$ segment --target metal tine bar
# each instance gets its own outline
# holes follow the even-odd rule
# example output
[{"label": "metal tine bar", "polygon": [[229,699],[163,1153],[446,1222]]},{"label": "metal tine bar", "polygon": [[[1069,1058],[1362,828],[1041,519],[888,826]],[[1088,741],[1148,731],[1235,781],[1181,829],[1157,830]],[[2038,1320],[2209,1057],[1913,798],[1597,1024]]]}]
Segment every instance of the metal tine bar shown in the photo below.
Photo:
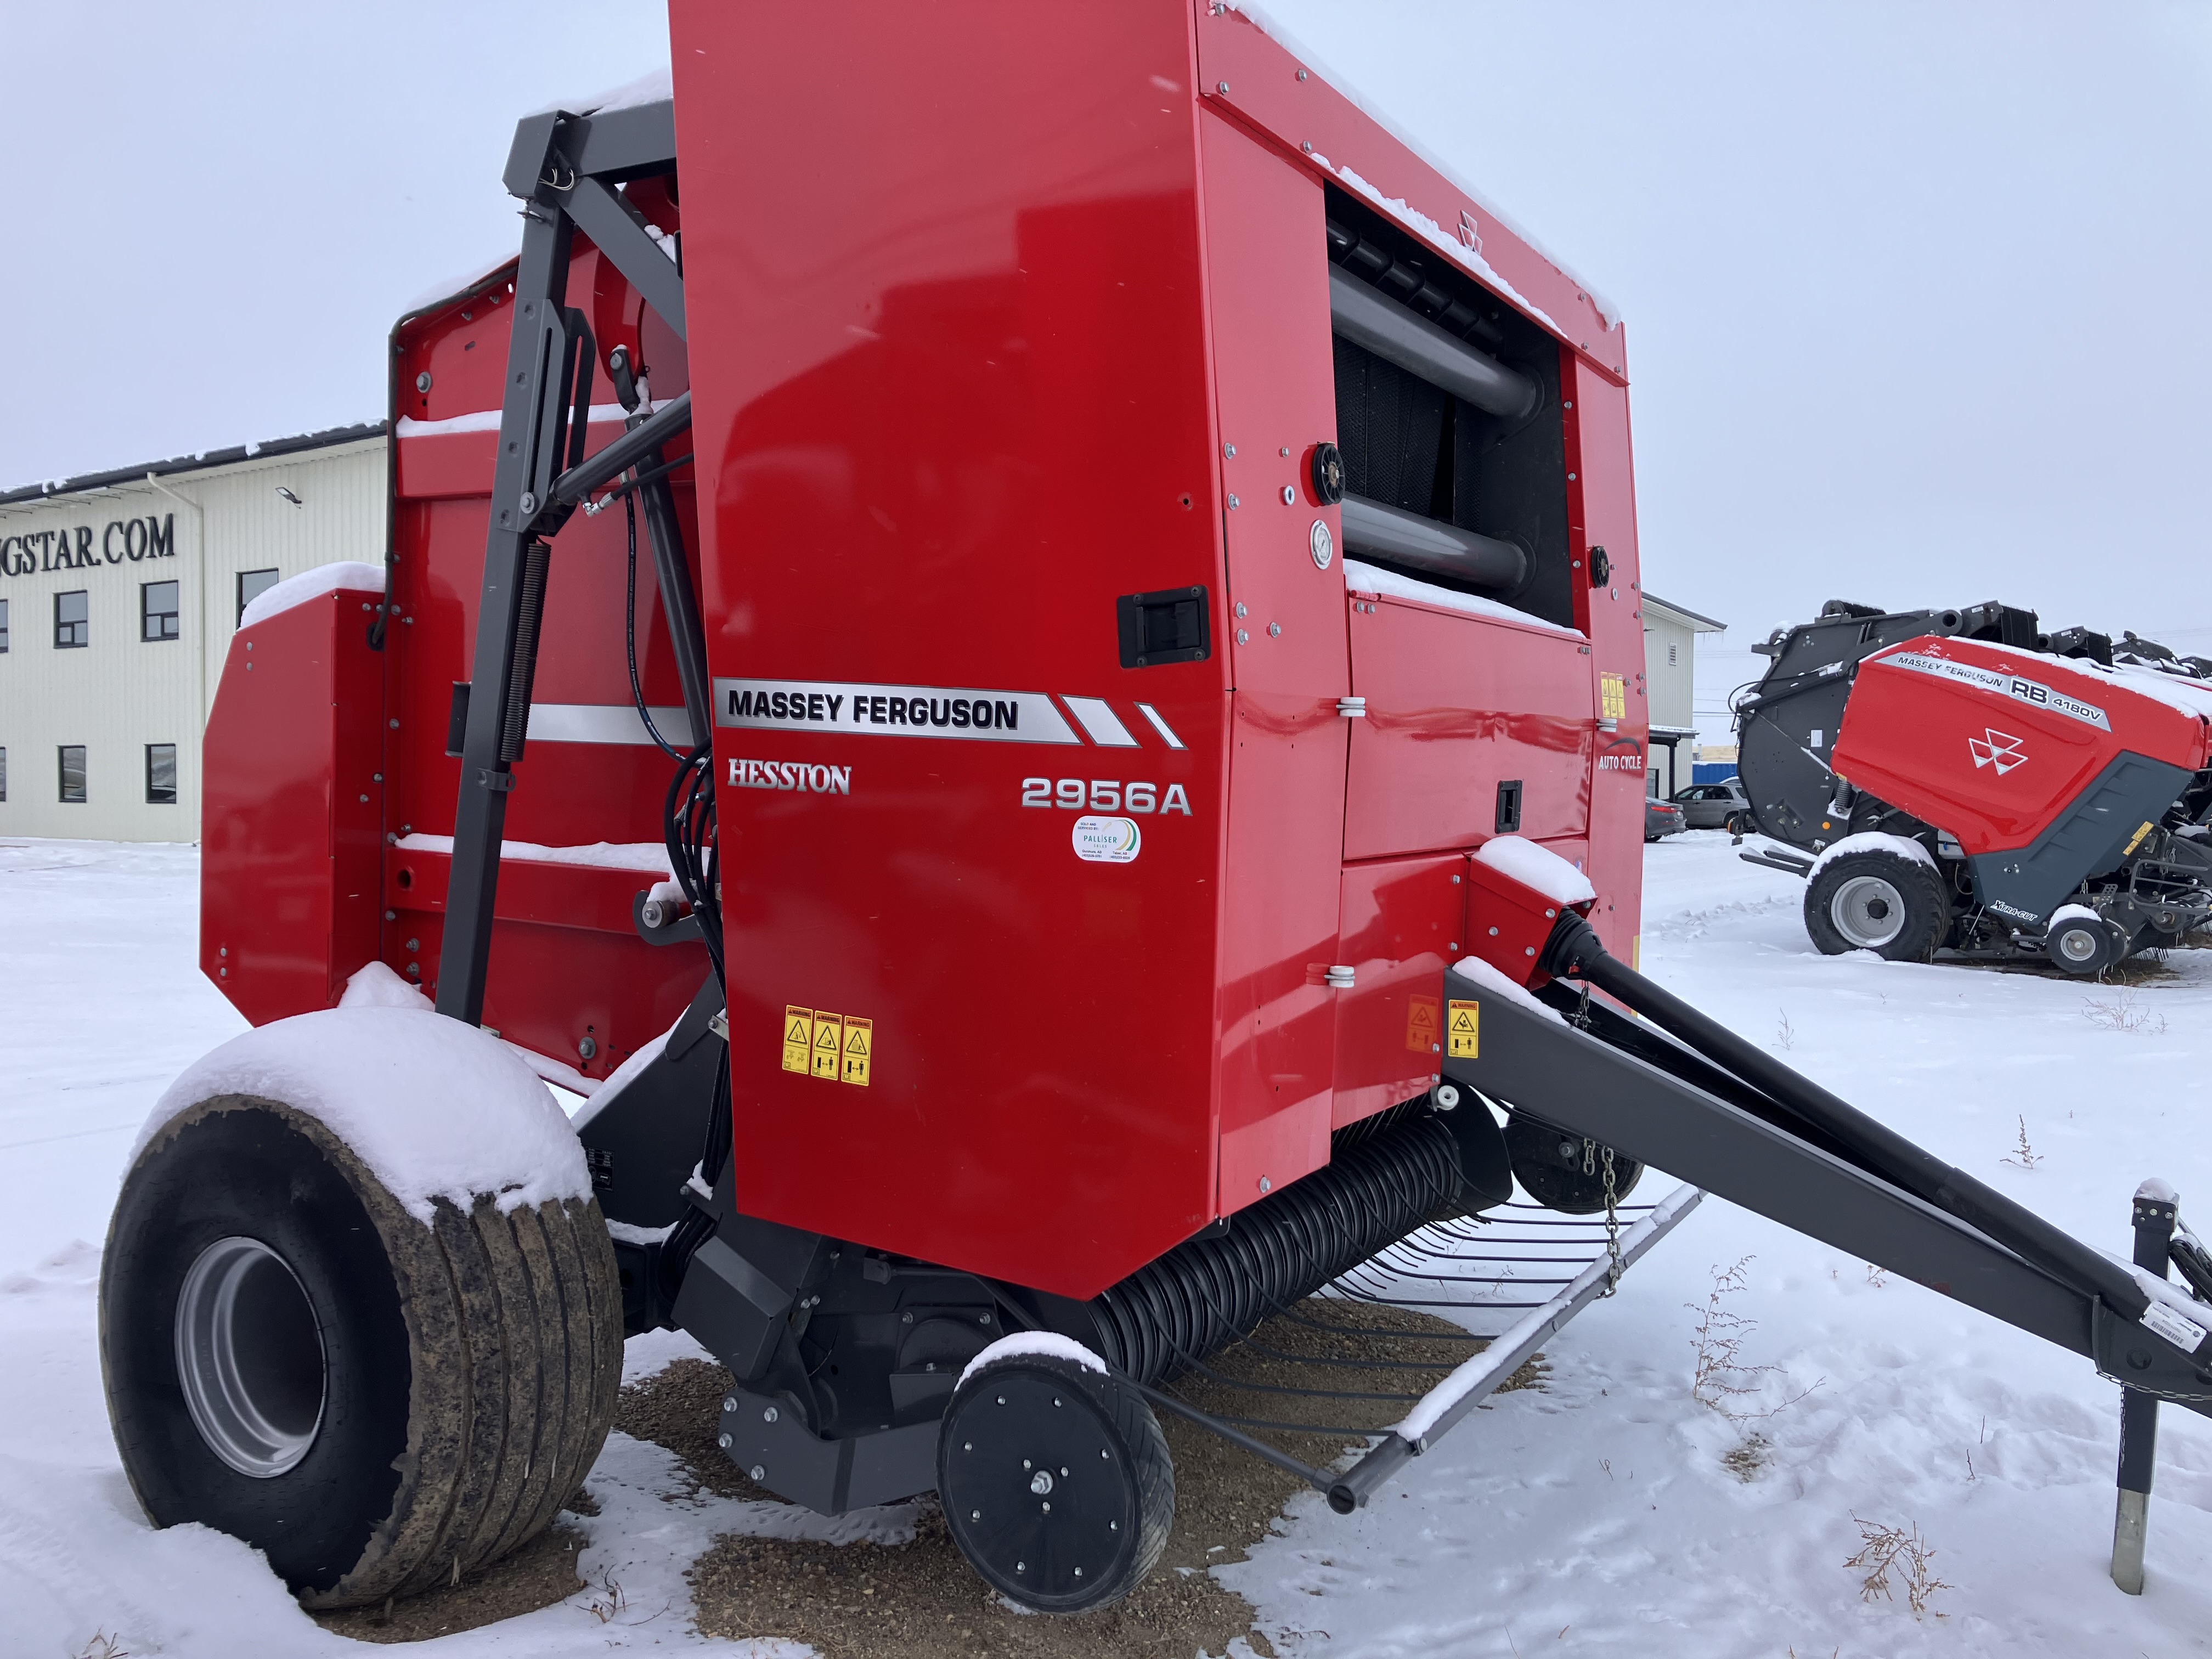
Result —
[{"label": "metal tine bar", "polygon": [[[1448,1368],[1409,1362],[1365,1361],[1292,1355],[1257,1342],[1249,1333],[1240,1334],[1231,1346],[1249,1346],[1261,1352],[1297,1364],[1330,1364],[1340,1365],[1366,1365],[1376,1368],[1430,1370]],[[1292,1310],[1276,1297],[1266,1296],[1261,1299],[1274,1316],[1292,1316]],[[1194,1285],[1194,1292],[1216,1316],[1229,1323],[1214,1301],[1201,1285]],[[1206,1368],[1176,1349],[1177,1358],[1197,1369]],[[1370,1337],[1376,1333],[1347,1329],[1346,1334]],[[1416,1397],[1391,1395],[1358,1396],[1347,1395],[1343,1397],[1410,1398]],[[1226,1382],[1234,1379],[1219,1377]],[[1208,1370],[1208,1376],[1219,1376]]]},{"label": "metal tine bar", "polygon": [[1146,1400],[1193,1422],[1273,1465],[1296,1475],[1316,1489],[1327,1492],[1334,1482],[1333,1477],[1233,1426],[1237,1420],[1216,1418],[1172,1395],[1128,1376],[1122,1377]]},{"label": "metal tine bar", "polygon": [[[1495,1285],[1498,1279],[1462,1279],[1456,1274],[1419,1274],[1410,1270],[1402,1270],[1397,1279],[1426,1279],[1443,1285]],[[1583,1274],[1568,1274],[1565,1279],[1516,1279],[1512,1285],[1572,1285]]]},{"label": "metal tine bar", "polygon": [[[1424,1396],[1420,1392],[1412,1393],[1341,1390],[1302,1388],[1242,1380],[1216,1370],[1201,1362],[1193,1364],[1188,1369],[1221,1385],[1247,1391],[1313,1397],[1401,1401],[1417,1400]],[[1425,1370],[1449,1370],[1451,1366],[1421,1367]]]},{"label": "metal tine bar", "polygon": [[[1341,1425],[1320,1425],[1296,1423],[1275,1419],[1231,1416],[1209,1418],[1210,1423],[1230,1424],[1286,1432],[1334,1436],[1341,1435],[1375,1440],[1388,1437],[1392,1431],[1389,1428],[1372,1429]],[[1327,1491],[1328,1483],[1316,1481],[1318,1489]],[[1190,1408],[1182,1413],[1193,1416],[1196,1408]],[[1283,1462],[1279,1458],[1270,1461]]]},{"label": "metal tine bar", "polygon": [[1315,1320],[1287,1309],[1280,1316],[1319,1330],[1333,1334],[1371,1337],[1379,1336],[1420,1339],[1438,1341],[1479,1341],[1488,1340],[1474,1334],[1463,1332],[1445,1333],[1395,1329],[1372,1329],[1366,1328],[1335,1325]]}]

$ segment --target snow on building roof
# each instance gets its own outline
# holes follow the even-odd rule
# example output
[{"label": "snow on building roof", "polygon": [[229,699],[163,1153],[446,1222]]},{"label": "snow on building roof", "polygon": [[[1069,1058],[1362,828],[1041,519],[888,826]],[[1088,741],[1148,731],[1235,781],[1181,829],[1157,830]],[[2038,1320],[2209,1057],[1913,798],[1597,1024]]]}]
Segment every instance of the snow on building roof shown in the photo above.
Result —
[{"label": "snow on building roof", "polygon": [[194,472],[258,459],[264,459],[381,438],[386,424],[380,420],[198,453],[0,490],[0,506],[38,501],[146,480],[149,477]]}]

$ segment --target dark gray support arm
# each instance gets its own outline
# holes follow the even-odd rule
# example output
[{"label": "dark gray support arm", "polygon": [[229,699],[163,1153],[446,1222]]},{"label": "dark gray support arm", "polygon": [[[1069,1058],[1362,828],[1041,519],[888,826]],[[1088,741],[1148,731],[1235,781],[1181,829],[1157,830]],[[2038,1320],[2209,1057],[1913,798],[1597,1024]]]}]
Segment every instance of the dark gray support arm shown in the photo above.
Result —
[{"label": "dark gray support arm", "polygon": [[507,793],[513,787],[512,763],[520,747],[510,738],[527,714],[528,685],[517,683],[517,666],[534,659],[537,606],[542,604],[545,551],[532,529],[562,459],[565,410],[559,381],[568,337],[563,312],[572,234],[566,215],[533,202],[526,210],[497,459],[455,826],[453,852],[436,990],[438,1012],[473,1024],[481,1022]]},{"label": "dark gray support arm", "polygon": [[678,266],[646,232],[644,220],[625,198],[599,179],[580,174],[568,198],[568,209],[579,228],[649,303],[679,338],[687,337],[684,286]]},{"label": "dark gray support arm", "polygon": [[[2055,1234],[2065,1265],[2097,1264],[2092,1284],[2081,1283],[2052,1263],[2028,1260],[2015,1246],[1901,1186],[1856,1155],[1863,1117],[1846,1106],[1814,1135],[1795,1129],[1790,1113],[1762,1086],[1767,1109],[1756,1114],[1635,1054],[1607,1032],[1630,1022],[1596,1005],[1588,1031],[1451,971],[1446,975],[1447,998],[1479,1003],[1479,1054],[1443,1060],[1445,1077],[1514,1109],[1611,1146],[1749,1209],[2094,1360],[2103,1372],[2212,1415],[2212,1359],[2200,1359],[2212,1336],[2186,1352],[2137,1322],[2148,1300],[2129,1273],[2000,1197],[1990,1220],[2046,1246]],[[1778,1066],[1772,1068],[1807,1089],[1814,1085]],[[1656,989],[1632,975],[1639,997]],[[1882,1130],[1922,1160],[1929,1155]],[[1759,1081],[1732,1067],[1741,1087]]]}]

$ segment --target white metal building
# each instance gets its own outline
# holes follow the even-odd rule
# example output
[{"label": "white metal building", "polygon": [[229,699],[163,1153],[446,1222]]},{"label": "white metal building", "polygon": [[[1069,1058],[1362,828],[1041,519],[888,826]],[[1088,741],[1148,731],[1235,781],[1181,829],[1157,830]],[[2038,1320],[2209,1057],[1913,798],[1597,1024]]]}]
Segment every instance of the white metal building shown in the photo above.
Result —
[{"label": "white metal building", "polygon": [[1694,659],[1698,635],[1724,631],[1726,624],[1659,599],[1647,592],[1642,596],[1651,744],[1647,762],[1647,788],[1663,799],[1690,784],[1697,748],[1694,726]]},{"label": "white metal building", "polygon": [[0,835],[187,842],[199,839],[201,738],[230,639],[246,603],[274,581],[341,559],[381,562],[386,548],[387,452],[380,422],[0,492]]}]

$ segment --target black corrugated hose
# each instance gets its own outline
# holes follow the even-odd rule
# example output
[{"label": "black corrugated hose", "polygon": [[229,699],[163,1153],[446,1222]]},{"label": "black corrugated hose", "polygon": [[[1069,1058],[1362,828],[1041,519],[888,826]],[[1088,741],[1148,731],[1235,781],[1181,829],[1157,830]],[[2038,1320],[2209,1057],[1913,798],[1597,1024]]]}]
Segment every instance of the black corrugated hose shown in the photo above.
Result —
[{"label": "black corrugated hose", "polygon": [[1460,1159],[1455,1141],[1443,1121],[1419,1109],[1370,1138],[1338,1142],[1331,1163],[1237,1213],[1225,1233],[1188,1240],[1092,1300],[1090,1306],[1107,1362],[1142,1382],[1152,1385],[1257,1328],[1266,1318],[1297,1303],[1424,1225],[1464,1212]]}]

